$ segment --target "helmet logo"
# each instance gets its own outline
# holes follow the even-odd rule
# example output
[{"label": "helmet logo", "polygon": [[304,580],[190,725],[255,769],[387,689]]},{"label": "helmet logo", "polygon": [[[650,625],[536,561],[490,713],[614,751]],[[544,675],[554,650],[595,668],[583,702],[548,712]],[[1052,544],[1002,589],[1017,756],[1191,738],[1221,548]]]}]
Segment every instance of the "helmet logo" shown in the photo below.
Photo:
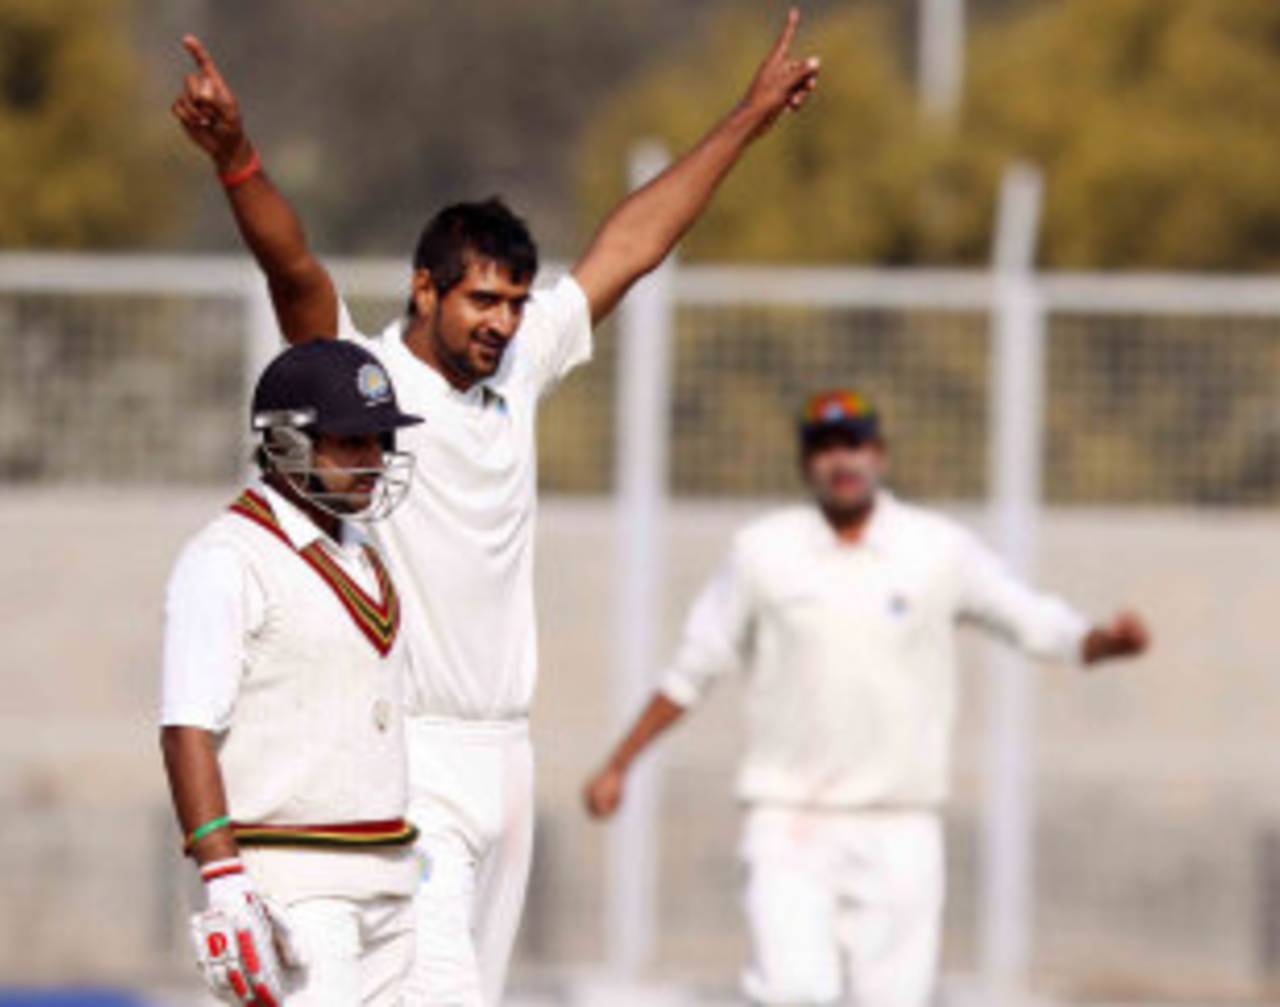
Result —
[{"label": "helmet logo", "polygon": [[391,394],[391,387],[390,382],[385,372],[379,365],[372,363],[366,363],[357,370],[356,380],[358,391],[366,400],[368,405],[377,405],[387,400]]}]

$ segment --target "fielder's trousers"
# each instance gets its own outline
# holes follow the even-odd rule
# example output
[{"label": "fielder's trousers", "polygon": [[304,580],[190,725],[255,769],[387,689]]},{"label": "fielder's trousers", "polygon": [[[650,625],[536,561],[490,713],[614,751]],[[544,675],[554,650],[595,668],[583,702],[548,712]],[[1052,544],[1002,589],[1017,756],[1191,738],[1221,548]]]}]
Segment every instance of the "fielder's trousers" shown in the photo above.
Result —
[{"label": "fielder's trousers", "polygon": [[747,814],[741,848],[746,870],[744,905],[751,936],[753,960],[744,977],[744,989],[751,1002],[763,1005],[809,1005],[850,1004],[860,1007],[925,1007],[930,1002],[936,975],[945,874],[941,825],[933,812],[860,812],[800,810],[779,806],[756,806]]}]

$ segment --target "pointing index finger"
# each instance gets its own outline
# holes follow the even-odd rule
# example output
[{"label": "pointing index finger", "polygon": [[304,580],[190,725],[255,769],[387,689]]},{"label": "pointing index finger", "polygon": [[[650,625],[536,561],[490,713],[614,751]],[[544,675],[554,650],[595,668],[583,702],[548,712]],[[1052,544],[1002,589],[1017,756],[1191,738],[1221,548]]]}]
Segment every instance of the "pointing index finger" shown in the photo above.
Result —
[{"label": "pointing index finger", "polygon": [[194,34],[187,34],[182,38],[182,43],[199,69],[218,82],[223,80],[214,60],[200,40]]},{"label": "pointing index finger", "polygon": [[788,11],[787,18],[770,54],[771,58],[776,60],[785,57],[795,36],[800,18],[799,8],[791,7]]}]

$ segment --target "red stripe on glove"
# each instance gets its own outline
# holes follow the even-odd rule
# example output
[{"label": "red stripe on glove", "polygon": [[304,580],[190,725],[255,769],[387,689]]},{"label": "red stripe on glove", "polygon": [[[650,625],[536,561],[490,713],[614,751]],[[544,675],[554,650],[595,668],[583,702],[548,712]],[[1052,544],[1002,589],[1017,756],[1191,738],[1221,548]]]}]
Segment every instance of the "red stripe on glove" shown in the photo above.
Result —
[{"label": "red stripe on glove", "polygon": [[251,933],[247,930],[237,930],[236,935],[241,958],[249,972],[254,975],[261,971],[261,962]]}]

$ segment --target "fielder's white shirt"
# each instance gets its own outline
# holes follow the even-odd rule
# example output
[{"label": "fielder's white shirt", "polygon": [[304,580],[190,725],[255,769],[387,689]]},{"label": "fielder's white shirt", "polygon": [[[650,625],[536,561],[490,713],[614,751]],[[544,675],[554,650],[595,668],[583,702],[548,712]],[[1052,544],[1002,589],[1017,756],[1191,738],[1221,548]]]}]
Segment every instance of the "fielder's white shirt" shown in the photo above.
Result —
[{"label": "fielder's white shirt", "polygon": [[565,375],[592,356],[592,334],[587,297],[572,276],[565,276],[549,289],[534,292],[497,374],[461,393],[404,345],[404,319],[389,324],[380,335],[369,337],[356,332],[345,306],[340,309],[339,337],[354,340],[374,354],[390,374],[401,409],[424,417],[425,423],[399,432],[399,446],[416,456],[409,496],[387,520],[374,525],[374,534],[401,594],[412,664],[407,700],[409,714],[469,720],[510,720],[528,715],[537,674],[537,637],[533,590],[534,530],[537,484],[536,422],[539,400]]},{"label": "fielder's white shirt", "polygon": [[975,622],[1033,655],[1048,659],[1078,660],[1088,623],[1060,600],[1030,591],[967,529],[940,515],[908,505],[882,492],[860,543],[842,543],[816,506],[793,507],[758,520],[737,534],[727,561],[694,604],[677,654],[660,690],[679,706],[692,706],[716,679],[742,665],[748,671],[746,749],[737,787],[742,800],[840,808],[903,808],[935,806],[949,791],[951,738],[957,693],[954,627],[959,622]]}]

